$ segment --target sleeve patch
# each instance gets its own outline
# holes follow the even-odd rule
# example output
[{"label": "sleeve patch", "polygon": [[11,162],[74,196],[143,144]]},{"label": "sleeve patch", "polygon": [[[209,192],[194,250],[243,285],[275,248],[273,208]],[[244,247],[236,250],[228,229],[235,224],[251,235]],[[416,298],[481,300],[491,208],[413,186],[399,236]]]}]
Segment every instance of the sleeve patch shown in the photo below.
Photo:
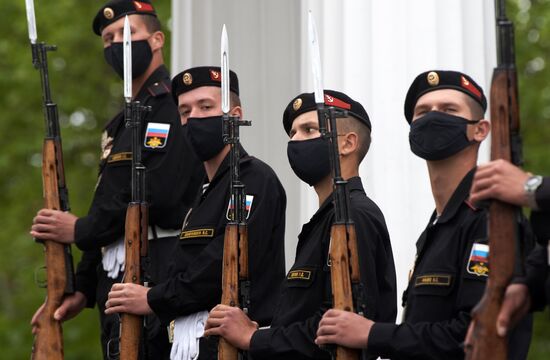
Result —
[{"label": "sleeve patch", "polygon": [[166,123],[158,123],[148,122],[145,135],[144,146],[148,148],[157,149],[163,148],[166,146],[171,125]]},{"label": "sleeve patch", "polygon": [[488,277],[489,273],[489,245],[485,244],[475,243],[473,245],[467,265],[467,272],[473,275],[482,276]]}]

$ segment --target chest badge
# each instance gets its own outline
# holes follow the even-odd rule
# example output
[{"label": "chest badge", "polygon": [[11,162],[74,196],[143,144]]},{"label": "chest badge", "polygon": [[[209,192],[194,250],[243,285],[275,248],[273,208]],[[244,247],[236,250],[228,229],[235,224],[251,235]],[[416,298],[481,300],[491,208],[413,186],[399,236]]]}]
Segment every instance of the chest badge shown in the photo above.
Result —
[{"label": "chest badge", "polygon": [[489,276],[489,246],[485,244],[474,243],[471,252],[467,266],[467,272],[474,275],[481,276]]},{"label": "chest badge", "polygon": [[144,143],[145,147],[154,149],[163,148],[166,146],[169,132],[170,128],[170,124],[148,122],[147,126]]},{"label": "chest badge", "polygon": [[311,278],[312,272],[308,270],[293,270],[288,273],[287,278],[289,280],[311,280]]},{"label": "chest badge", "polygon": [[[245,203],[246,203],[245,211],[246,219],[248,219],[252,208],[252,204],[254,199],[254,195],[246,195],[246,199]],[[229,221],[233,220],[230,215],[230,211],[234,208],[233,198],[231,196],[226,213],[226,219]]]}]

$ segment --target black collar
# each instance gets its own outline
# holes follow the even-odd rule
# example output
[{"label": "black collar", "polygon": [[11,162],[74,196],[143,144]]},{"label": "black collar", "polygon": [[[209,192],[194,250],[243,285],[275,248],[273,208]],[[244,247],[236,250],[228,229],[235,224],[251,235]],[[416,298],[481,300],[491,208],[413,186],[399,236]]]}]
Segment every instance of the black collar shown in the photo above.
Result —
[{"label": "black collar", "polygon": [[[364,192],[364,188],[360,177],[356,176],[351,178],[346,181],[348,181],[347,186],[348,193],[351,197],[351,193],[358,190]],[[333,208],[333,192],[325,200],[321,205],[315,214],[312,219],[322,214],[328,209]]]},{"label": "black collar", "polygon": [[[206,194],[210,188],[213,188],[216,183],[223,177],[225,173],[229,171],[230,163],[230,151],[228,153],[218,168],[214,176],[210,182],[209,187],[205,193]],[[240,165],[247,162],[248,158],[249,160],[248,154],[241,144],[239,142],[240,160]],[[205,182],[209,180],[205,174],[205,176]],[[242,159],[248,157],[244,161]]]},{"label": "black collar", "polygon": [[[468,201],[469,196],[473,178],[477,167],[473,167],[464,177],[454,192],[449,200],[437,222],[438,223],[444,223],[450,220],[455,216],[459,209],[462,204]],[[435,210],[430,220],[430,224],[432,224],[437,216]],[[472,207],[471,205],[468,206]]]}]

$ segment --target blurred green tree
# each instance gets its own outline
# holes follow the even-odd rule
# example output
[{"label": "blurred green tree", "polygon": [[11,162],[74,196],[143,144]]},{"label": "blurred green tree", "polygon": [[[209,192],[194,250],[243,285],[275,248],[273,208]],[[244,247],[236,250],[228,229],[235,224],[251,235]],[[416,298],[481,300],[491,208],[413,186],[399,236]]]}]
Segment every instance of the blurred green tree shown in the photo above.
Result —
[{"label": "blurred green tree", "polygon": [[[3,359],[29,359],[32,342],[29,323],[32,315],[44,299],[45,291],[32,284],[36,269],[44,264],[42,248],[33,242],[28,233],[32,216],[42,205],[41,156],[44,127],[39,73],[32,66],[24,1],[2,1],[0,7],[4,19],[0,24],[0,67],[2,71],[0,78],[2,120],[0,124],[0,132],[4,134],[4,150],[0,154],[0,211],[3,215],[0,242],[4,249],[0,266],[0,341]],[[92,20],[103,2],[93,1],[61,0],[53,2],[35,1],[38,40],[57,45],[58,51],[48,53],[52,98],[59,108],[66,174],[72,211],[78,215],[86,215],[96,181],[100,149],[100,137],[104,124],[122,108],[122,83],[104,60],[102,42],[92,31]],[[65,355],[70,359],[101,359],[99,339],[99,323],[97,309],[86,309],[77,317],[64,324]],[[162,22],[168,24],[171,7],[170,1],[156,1],[155,6]],[[168,47],[164,53],[169,55],[170,33],[165,25]],[[73,247],[76,265],[81,252]],[[43,278],[45,273],[39,270],[36,275]]]},{"label": "blurred green tree", "polygon": [[[516,52],[519,87],[521,123],[524,149],[525,168],[534,173],[550,175],[550,80],[550,68],[548,63],[550,59],[550,0],[508,0],[509,15],[515,25],[516,33]],[[532,341],[528,359],[532,360],[547,359],[550,352],[550,318],[548,309],[543,313],[536,313],[535,318],[534,336]]]}]

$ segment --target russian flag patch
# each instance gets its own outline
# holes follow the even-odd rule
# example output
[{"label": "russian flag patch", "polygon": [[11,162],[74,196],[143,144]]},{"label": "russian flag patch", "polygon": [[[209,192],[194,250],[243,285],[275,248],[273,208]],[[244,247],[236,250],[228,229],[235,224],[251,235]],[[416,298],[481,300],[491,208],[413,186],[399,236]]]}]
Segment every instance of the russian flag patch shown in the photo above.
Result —
[{"label": "russian flag patch", "polygon": [[489,272],[489,245],[486,244],[474,243],[472,248],[467,266],[468,273],[479,276],[488,276]]},{"label": "russian flag patch", "polygon": [[170,128],[170,124],[164,123],[158,123],[148,122],[145,135],[144,145],[145,147],[154,149],[163,148],[166,146]]}]

